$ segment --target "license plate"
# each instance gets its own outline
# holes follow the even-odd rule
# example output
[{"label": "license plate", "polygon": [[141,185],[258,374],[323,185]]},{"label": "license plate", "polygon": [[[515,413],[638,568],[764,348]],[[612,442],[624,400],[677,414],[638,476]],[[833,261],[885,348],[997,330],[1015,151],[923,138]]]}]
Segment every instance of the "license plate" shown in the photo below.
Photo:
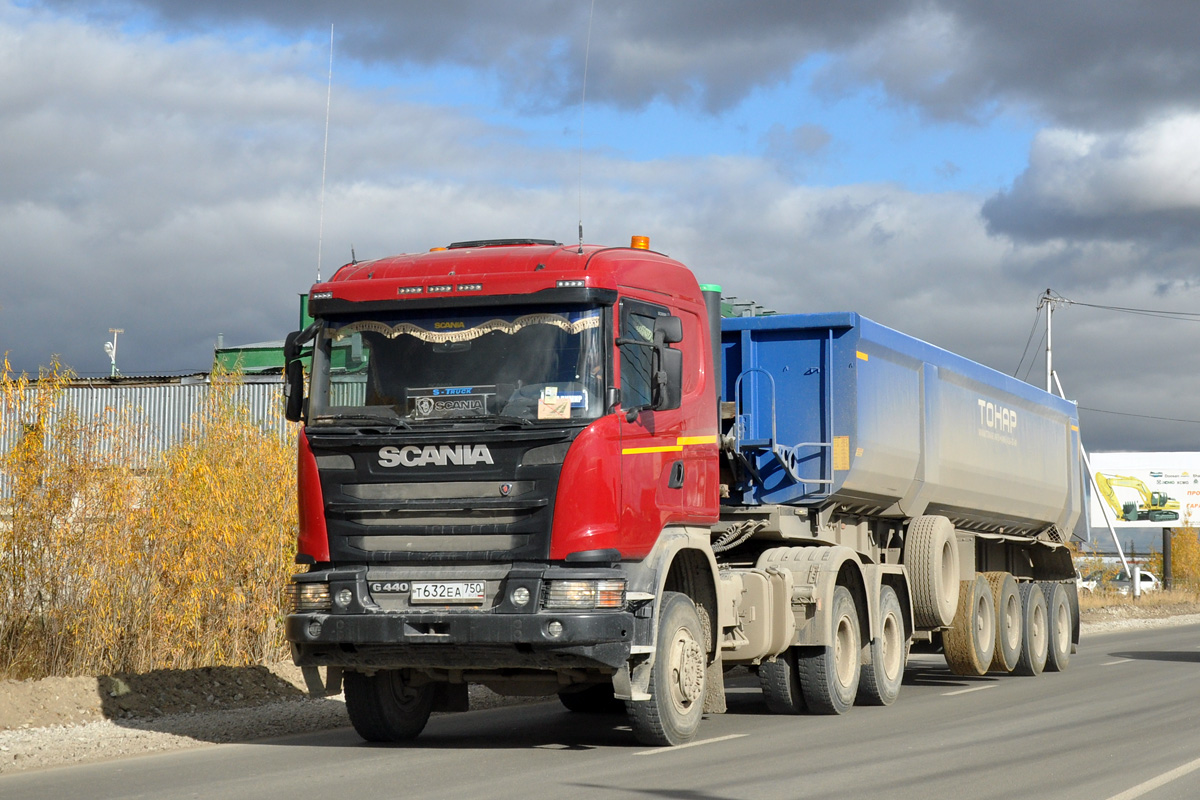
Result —
[{"label": "license plate", "polygon": [[481,580],[471,582],[413,582],[411,586],[410,603],[458,603],[481,604],[485,598],[485,585]]}]

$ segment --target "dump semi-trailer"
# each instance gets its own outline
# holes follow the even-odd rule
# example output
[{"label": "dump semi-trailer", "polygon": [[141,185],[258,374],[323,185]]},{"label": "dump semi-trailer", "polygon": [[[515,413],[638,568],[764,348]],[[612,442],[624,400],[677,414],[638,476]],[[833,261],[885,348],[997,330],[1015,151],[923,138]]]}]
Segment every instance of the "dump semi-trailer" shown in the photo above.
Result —
[{"label": "dump semi-trailer", "polygon": [[758,674],[767,706],[776,713],[844,713],[855,703],[888,705],[898,696],[910,646],[940,649],[956,674],[1036,673],[1065,668],[1079,635],[1074,571],[1065,542],[1081,508],[1076,407],[978,364],[849,313],[721,318],[719,288],[699,286],[688,269],[635,239],[632,247],[565,246],[537,239],[467,242],[421,254],[348,264],[309,293],[313,324],[287,338],[288,415],[306,423],[299,440],[299,543],[286,626],[295,661],[319,691],[343,687],[353,727],[367,740],[398,741],[419,735],[432,709],[465,710],[472,682],[503,693],[556,694],[575,712],[625,707],[638,740],[677,745],[693,738],[703,713],[724,711],[723,669],[743,664]]}]

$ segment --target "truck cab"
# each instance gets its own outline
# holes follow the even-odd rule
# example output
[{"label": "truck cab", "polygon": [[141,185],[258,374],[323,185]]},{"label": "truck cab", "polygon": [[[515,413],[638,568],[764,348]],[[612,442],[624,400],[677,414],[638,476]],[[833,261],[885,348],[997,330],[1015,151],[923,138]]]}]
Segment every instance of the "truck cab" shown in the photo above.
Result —
[{"label": "truck cab", "polygon": [[[287,631],[297,665],[345,669],[352,718],[367,738],[393,738],[394,731],[363,709],[400,685],[424,707],[462,705],[468,677],[502,692],[567,692],[607,683],[627,665],[638,642],[652,637],[649,609],[662,577],[646,560],[659,547],[663,531],[717,521],[716,400],[704,298],[691,272],[669,258],[642,248],[569,247],[538,240],[463,242],[425,254],[348,264],[309,294],[315,324],[289,338],[289,414],[304,421],[299,447],[300,528],[297,561],[308,568],[294,579]],[[303,346],[312,350],[307,394],[299,357]],[[716,650],[711,626],[704,652]]]}]

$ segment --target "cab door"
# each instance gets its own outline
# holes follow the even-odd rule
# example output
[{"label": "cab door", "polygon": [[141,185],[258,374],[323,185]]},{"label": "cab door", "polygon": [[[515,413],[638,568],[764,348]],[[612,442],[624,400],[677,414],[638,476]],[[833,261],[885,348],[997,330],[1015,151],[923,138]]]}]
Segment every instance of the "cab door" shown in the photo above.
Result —
[{"label": "cab door", "polygon": [[[652,401],[654,360],[652,347],[626,344],[620,347],[619,369],[622,413],[619,423],[621,446],[621,534],[623,542],[633,551],[645,553],[652,547],[663,527],[670,521],[686,517],[687,497],[685,490],[688,479],[681,440],[684,415],[680,409],[655,411],[648,408]],[[672,314],[666,306],[625,297],[620,303],[618,317],[618,338],[653,344],[655,319]],[[636,407],[643,407],[632,422],[627,420],[625,412]],[[679,346],[690,346],[686,341]]]}]

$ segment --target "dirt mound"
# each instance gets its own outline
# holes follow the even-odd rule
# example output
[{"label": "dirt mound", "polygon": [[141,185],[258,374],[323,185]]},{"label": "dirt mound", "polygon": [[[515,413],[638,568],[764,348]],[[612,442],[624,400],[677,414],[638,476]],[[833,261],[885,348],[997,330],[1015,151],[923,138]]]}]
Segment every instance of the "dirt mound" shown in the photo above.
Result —
[{"label": "dirt mound", "polygon": [[304,696],[303,683],[297,667],[285,663],[271,666],[233,667],[215,667],[187,670],[158,670],[141,674],[122,673],[96,677],[53,677],[40,680],[0,681],[0,730],[40,727],[59,724],[75,724],[105,719],[149,718],[171,714],[255,706]]}]

